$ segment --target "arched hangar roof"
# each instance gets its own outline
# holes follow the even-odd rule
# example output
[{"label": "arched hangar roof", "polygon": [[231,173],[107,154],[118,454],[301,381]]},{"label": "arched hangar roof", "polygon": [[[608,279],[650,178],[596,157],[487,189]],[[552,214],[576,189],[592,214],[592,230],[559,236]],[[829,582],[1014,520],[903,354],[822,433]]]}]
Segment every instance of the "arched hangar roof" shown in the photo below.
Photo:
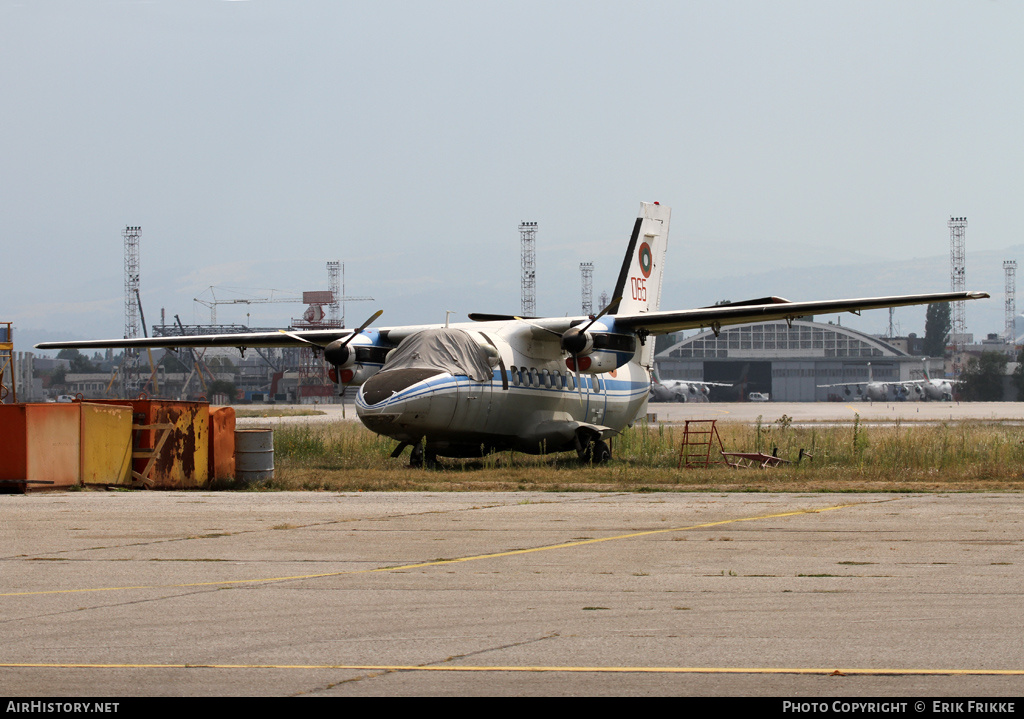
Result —
[{"label": "arched hangar roof", "polygon": [[785,321],[739,325],[722,329],[718,337],[710,330],[687,338],[656,355],[658,360],[749,358],[838,358],[907,357],[906,353],[873,336],[842,326],[795,319],[790,326]]}]

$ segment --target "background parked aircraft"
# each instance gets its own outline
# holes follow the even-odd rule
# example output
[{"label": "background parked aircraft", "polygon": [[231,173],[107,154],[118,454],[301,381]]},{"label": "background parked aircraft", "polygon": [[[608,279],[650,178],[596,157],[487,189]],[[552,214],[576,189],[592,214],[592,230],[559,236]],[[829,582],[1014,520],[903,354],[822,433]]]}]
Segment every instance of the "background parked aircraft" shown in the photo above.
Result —
[{"label": "background parked aircraft", "polygon": [[930,377],[928,367],[929,358],[925,357],[923,361],[924,366],[923,371],[925,380],[906,380],[891,382],[874,382],[871,363],[868,363],[869,377],[868,382],[858,383],[843,383],[817,386],[823,388],[842,387],[845,397],[866,399],[872,401],[900,401],[909,399],[943,401],[951,401],[953,397],[953,385],[958,381]]},{"label": "background parked aircraft", "polygon": [[733,387],[732,383],[724,383],[697,381],[669,380],[661,380],[654,375],[652,382],[650,400],[656,402],[682,402],[693,401],[700,397],[707,397],[710,393],[710,387]]}]

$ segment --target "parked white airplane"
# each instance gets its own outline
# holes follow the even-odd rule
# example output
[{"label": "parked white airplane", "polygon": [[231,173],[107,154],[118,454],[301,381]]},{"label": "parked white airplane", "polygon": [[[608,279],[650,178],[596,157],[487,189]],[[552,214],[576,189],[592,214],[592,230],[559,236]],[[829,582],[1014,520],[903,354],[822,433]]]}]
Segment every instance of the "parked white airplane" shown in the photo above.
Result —
[{"label": "parked white airplane", "polygon": [[688,381],[680,380],[662,380],[654,375],[649,400],[657,402],[677,402],[682,403],[695,400],[699,396],[708,397],[711,387],[733,387],[733,384],[726,383],[708,382],[692,380]]},{"label": "parked white airplane", "polygon": [[906,399],[906,391],[901,398],[900,393],[901,388],[898,383],[874,382],[871,362],[867,363],[869,378],[868,382],[860,382],[818,385],[819,388],[828,388],[843,387],[844,394],[848,397],[856,396],[861,399],[873,401],[888,401],[890,389],[893,393],[893,399]]},{"label": "parked white airplane", "polygon": [[924,380],[907,380],[892,382],[874,382],[871,363],[868,363],[869,381],[865,383],[843,383],[817,386],[823,388],[843,387],[846,397],[856,396],[873,401],[906,400],[912,397],[919,400],[952,401],[953,384],[958,380],[934,379],[930,378],[928,370],[928,358],[924,357]]},{"label": "parked white airplane", "polygon": [[923,372],[925,379],[914,381],[915,389],[923,388],[924,393],[926,398],[931,400],[948,401],[952,401],[953,397],[953,385],[960,381],[935,378],[931,378],[929,373],[928,366],[929,358],[925,357],[923,361]]},{"label": "parked white airplane", "polygon": [[606,440],[643,416],[650,391],[654,344],[648,336],[710,326],[716,333],[726,325],[794,318],[806,315],[984,298],[986,293],[966,292],[793,303],[776,297],[691,310],[659,311],[670,217],[669,207],[644,202],[632,231],[611,304],[596,317],[519,318],[511,315],[470,315],[471,323],[367,329],[378,313],[356,330],[324,330],[40,343],[39,349],[118,347],[169,347],[214,346],[245,348],[310,345],[322,351],[341,387],[359,385],[355,407],[365,426],[398,442],[394,457],[412,445],[412,464],[432,463],[437,456],[468,457],[511,448],[533,454],[576,450],[581,460],[605,461],[611,456]]}]

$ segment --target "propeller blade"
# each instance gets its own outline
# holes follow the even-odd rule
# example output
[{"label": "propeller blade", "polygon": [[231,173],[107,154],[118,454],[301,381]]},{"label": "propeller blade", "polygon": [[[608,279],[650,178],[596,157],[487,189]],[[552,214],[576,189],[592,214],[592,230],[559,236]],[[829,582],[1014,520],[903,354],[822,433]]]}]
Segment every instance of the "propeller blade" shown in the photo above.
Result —
[{"label": "propeller blade", "polygon": [[[383,314],[383,310],[379,310],[372,315],[358,328],[347,338],[341,343],[340,348],[346,347],[356,336],[360,334],[371,324]],[[350,383],[341,382],[340,396],[342,399],[342,418],[345,419],[345,411],[344,396]]]},{"label": "propeller blade", "polygon": [[383,310],[379,310],[372,315],[358,328],[347,338],[343,342],[339,347],[345,347],[356,336],[360,334],[371,324],[383,314]]},{"label": "propeller blade", "polygon": [[615,298],[596,315],[582,330],[584,332],[588,329],[602,317],[610,311],[610,309],[622,300],[621,296]]}]

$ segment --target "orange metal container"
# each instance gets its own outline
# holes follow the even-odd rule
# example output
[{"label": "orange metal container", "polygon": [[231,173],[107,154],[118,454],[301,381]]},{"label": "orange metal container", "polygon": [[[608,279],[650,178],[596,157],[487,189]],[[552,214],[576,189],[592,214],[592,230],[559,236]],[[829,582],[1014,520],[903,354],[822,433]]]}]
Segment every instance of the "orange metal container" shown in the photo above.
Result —
[{"label": "orange metal container", "polygon": [[235,437],[236,415],[233,407],[210,407],[210,415],[211,437],[209,457],[209,476],[211,480],[233,479],[235,474]]},{"label": "orange metal container", "polygon": [[10,491],[64,488],[79,484],[81,480],[81,407],[77,404],[39,403],[39,404],[0,405],[0,473],[0,487]]}]

